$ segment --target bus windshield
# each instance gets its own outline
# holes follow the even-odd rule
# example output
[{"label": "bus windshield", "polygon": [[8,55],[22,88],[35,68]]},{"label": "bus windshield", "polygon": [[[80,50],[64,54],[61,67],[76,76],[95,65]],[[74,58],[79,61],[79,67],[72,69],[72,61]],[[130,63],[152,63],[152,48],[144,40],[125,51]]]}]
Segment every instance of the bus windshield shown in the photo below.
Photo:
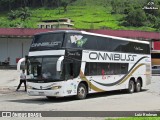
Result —
[{"label": "bus windshield", "polygon": [[57,61],[59,57],[32,57],[28,59],[28,72],[30,77],[28,78],[31,79],[45,79],[54,81],[58,80],[62,80],[63,79],[62,76],[62,72],[58,72],[56,68],[57,62]]},{"label": "bus windshield", "polygon": [[46,34],[42,34],[36,35],[34,36],[33,41],[30,48],[30,51],[35,51],[50,50],[54,50],[58,49],[62,47],[64,37],[64,33],[44,33]]},{"label": "bus windshield", "polygon": [[79,73],[80,73],[80,69],[81,63],[80,61],[73,60],[65,58],[61,65],[61,71],[57,71],[57,62],[59,58],[60,57],[31,57],[29,58],[28,59],[27,65],[28,70],[27,68],[28,79],[35,80],[43,80],[56,81],[60,81],[72,79],[78,77]]}]

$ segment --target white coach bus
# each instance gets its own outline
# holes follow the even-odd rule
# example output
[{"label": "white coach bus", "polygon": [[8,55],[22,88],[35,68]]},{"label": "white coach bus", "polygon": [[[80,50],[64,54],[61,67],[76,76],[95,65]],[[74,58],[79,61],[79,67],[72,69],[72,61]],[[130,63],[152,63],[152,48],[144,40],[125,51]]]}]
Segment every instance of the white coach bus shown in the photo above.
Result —
[{"label": "white coach bus", "polygon": [[67,30],[59,31],[36,34],[31,45],[30,49],[29,54],[26,58],[27,76],[27,94],[34,96],[46,96],[47,98],[67,96],[71,96],[75,95],[78,99],[82,99],[86,98],[86,95],[90,93],[102,92],[114,90],[126,89],[129,93],[138,92],[145,86],[151,83],[151,60],[149,43],[147,42],[129,39],[98,34],[81,31]]}]

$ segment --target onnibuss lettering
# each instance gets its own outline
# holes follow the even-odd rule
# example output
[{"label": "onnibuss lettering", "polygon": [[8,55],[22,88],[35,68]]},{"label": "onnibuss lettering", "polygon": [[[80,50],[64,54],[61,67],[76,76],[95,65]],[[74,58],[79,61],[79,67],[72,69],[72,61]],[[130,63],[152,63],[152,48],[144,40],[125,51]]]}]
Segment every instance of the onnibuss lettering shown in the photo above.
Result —
[{"label": "onnibuss lettering", "polygon": [[134,61],[136,56],[138,55],[133,55],[122,53],[124,54],[114,53],[108,53],[110,52],[106,53],[102,53],[98,52],[99,53],[95,52],[90,52],[89,55],[89,59],[92,60],[103,60],[118,61]]}]

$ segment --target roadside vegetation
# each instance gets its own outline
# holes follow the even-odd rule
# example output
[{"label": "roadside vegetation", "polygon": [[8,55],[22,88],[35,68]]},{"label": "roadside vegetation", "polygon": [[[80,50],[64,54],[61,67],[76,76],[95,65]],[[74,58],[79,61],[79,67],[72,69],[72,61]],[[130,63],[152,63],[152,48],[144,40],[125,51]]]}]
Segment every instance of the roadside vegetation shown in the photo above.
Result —
[{"label": "roadside vegetation", "polygon": [[43,20],[50,20],[64,18],[69,18],[74,21],[74,28],[79,29],[116,29],[131,30],[154,31],[160,31],[160,0],[155,0],[152,2],[149,0],[140,0],[142,1],[136,0],[23,0],[20,2],[16,2],[19,0],[1,0],[0,3],[1,8],[0,19],[0,27],[8,27],[31,28],[37,28],[37,23]]}]

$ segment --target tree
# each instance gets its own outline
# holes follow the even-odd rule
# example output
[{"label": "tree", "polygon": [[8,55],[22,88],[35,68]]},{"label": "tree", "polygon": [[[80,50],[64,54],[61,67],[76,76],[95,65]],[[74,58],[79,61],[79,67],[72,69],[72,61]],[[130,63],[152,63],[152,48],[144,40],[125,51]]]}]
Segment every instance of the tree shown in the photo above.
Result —
[{"label": "tree", "polygon": [[25,8],[20,8],[19,13],[19,18],[23,21],[24,21],[29,17],[31,16],[31,12],[30,12],[28,7],[23,7]]},{"label": "tree", "polygon": [[9,12],[8,15],[8,19],[10,20],[14,20],[18,17],[19,13],[16,9],[16,11],[11,10],[10,14]]},{"label": "tree", "polygon": [[118,10],[120,2],[119,0],[118,1],[112,0],[114,1],[111,1],[112,10],[112,14],[114,14],[118,13]]},{"label": "tree", "polygon": [[141,9],[140,8],[138,9],[135,10],[135,9],[131,11],[130,10],[128,14],[125,18],[126,23],[127,21],[127,25],[132,26],[138,27],[143,26],[147,19],[145,12]]},{"label": "tree", "polygon": [[12,9],[11,11],[8,15],[8,19],[10,20],[14,20],[18,18],[19,18],[23,21],[24,21],[29,17],[31,16],[31,13],[28,7],[23,7],[25,8],[20,8],[20,9],[13,11]]},{"label": "tree", "polygon": [[157,18],[154,26],[159,32],[160,30],[160,18]]},{"label": "tree", "polygon": [[57,1],[61,4],[59,5],[62,6],[64,10],[64,12],[67,12],[67,9],[68,5],[76,1],[77,0],[59,0]]}]

